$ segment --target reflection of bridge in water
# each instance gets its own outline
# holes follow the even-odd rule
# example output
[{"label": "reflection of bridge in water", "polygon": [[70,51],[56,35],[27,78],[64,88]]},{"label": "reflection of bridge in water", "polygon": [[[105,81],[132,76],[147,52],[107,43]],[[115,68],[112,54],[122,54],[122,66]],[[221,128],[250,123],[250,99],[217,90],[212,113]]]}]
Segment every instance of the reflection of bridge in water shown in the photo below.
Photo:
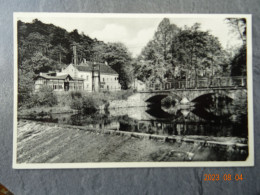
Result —
[{"label": "reflection of bridge in water", "polygon": [[170,119],[152,120],[138,120],[135,127],[131,126],[131,131],[153,134],[164,135],[192,135],[215,136],[222,136],[226,137],[233,136],[241,136],[241,131],[246,135],[246,129],[235,129],[236,125],[229,120],[228,117],[224,119],[208,120],[193,113],[192,112],[187,113],[179,113],[175,116]]},{"label": "reflection of bridge in water", "polygon": [[242,136],[241,132],[245,134],[246,132],[246,128],[242,128],[236,127],[236,124],[230,119],[230,115],[219,117],[205,111],[201,114],[201,110],[197,114],[196,109],[192,111],[185,110],[181,110],[174,114],[168,113],[157,107],[155,110],[147,108],[141,108],[119,109],[114,111],[109,114],[112,116],[125,116],[124,120],[119,121],[120,125],[119,129],[123,131],[138,132],[150,134],[165,135],[192,135],[215,136],[234,136],[232,135]]}]

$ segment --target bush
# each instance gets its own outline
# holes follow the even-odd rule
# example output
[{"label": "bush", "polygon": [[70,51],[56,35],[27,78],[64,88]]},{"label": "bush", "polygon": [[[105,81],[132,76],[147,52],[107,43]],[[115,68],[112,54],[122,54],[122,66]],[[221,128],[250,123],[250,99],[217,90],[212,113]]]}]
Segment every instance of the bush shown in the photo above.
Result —
[{"label": "bush", "polygon": [[73,91],[69,93],[71,94],[70,95],[72,99],[82,98],[82,92],[78,91]]},{"label": "bush", "polygon": [[83,98],[82,105],[82,109],[84,113],[91,113],[96,112],[99,108],[99,103],[97,99],[96,99],[91,96],[87,96]]},{"label": "bush", "polygon": [[51,88],[47,86],[42,86],[39,91],[31,95],[29,103],[28,102],[27,107],[42,106],[50,106],[57,105],[58,102],[57,99],[56,95],[53,92],[52,88]]},{"label": "bush", "polygon": [[95,112],[103,105],[107,105],[109,101],[126,99],[133,94],[133,90],[124,90],[126,91],[121,91],[113,92],[109,91],[99,92],[88,93],[84,94],[80,92],[72,92],[70,93],[71,101],[70,107],[73,109],[81,110],[86,114]]},{"label": "bush", "polygon": [[70,106],[72,109],[81,110],[83,105],[82,103],[82,99],[80,98],[75,98],[71,100],[71,102]]}]

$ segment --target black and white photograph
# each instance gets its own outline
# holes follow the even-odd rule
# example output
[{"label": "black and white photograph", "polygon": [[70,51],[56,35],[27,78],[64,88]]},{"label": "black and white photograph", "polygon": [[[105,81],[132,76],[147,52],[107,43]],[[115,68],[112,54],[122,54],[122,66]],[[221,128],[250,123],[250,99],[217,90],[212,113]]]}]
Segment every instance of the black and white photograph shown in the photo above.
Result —
[{"label": "black and white photograph", "polygon": [[23,169],[38,168],[94,168],[127,167],[222,167],[254,166],[252,66],[252,50],[251,15],[238,14],[95,14],[73,13],[14,13],[14,125],[13,148],[13,168]]}]

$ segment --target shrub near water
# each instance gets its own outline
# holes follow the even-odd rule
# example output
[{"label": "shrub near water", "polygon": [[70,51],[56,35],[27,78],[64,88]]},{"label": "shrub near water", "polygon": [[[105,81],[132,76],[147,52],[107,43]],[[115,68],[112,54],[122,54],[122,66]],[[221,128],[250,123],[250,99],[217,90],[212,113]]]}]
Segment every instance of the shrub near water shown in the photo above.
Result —
[{"label": "shrub near water", "polygon": [[97,111],[99,107],[99,103],[96,98],[95,100],[94,97],[90,96],[86,96],[88,97],[84,97],[82,103],[82,109],[84,113],[92,113]]},{"label": "shrub near water", "polygon": [[58,101],[57,102],[57,98],[53,92],[52,88],[51,88],[47,86],[42,86],[38,92],[31,95],[30,100],[27,106],[29,108],[36,106],[52,106],[57,105]]},{"label": "shrub near water", "polygon": [[100,92],[91,92],[93,93],[86,92],[88,93],[82,92],[72,92],[70,93],[71,101],[70,105],[72,109],[80,110],[87,114],[90,113],[96,112],[102,106],[108,104],[108,102],[115,100],[119,100],[126,99],[131,95],[133,94],[133,91],[131,90],[127,91],[122,91],[112,92],[108,91]]},{"label": "shrub near water", "polygon": [[72,109],[81,110],[83,105],[82,102],[83,101],[82,97],[82,93],[77,91],[76,92],[72,91],[73,92],[70,92],[71,101],[70,102],[70,106]]},{"label": "shrub near water", "polygon": [[100,108],[98,107],[106,103],[105,97],[100,94],[96,93],[88,93],[83,95],[82,92],[71,92],[70,95],[72,100],[70,105],[72,109],[80,110],[81,111],[85,113],[93,113],[95,112]]}]

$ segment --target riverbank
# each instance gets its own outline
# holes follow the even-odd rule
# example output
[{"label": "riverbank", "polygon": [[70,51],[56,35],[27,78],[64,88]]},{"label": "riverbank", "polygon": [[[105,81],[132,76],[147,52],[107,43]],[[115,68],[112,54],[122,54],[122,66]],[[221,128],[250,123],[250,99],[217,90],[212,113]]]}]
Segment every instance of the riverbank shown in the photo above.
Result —
[{"label": "riverbank", "polygon": [[[247,153],[246,143],[242,142],[236,147],[237,139],[229,139],[230,144],[223,147],[216,143],[220,140],[215,140],[215,143],[205,144],[207,140],[193,141],[187,137],[178,138],[170,140],[169,137],[152,135],[148,134],[144,135],[136,133],[132,133],[108,130],[100,130],[76,126],[64,125],[53,123],[45,123],[26,120],[19,120],[17,132],[17,163],[56,163],[91,162],[148,162],[171,161],[206,161],[223,160],[221,161],[246,159]],[[228,140],[222,140],[223,144]]]},{"label": "riverbank", "polygon": [[[55,97],[56,104],[50,106],[50,105],[46,104],[42,105],[38,103],[38,99],[32,97],[33,101],[23,105],[18,108],[18,118],[31,118],[33,119],[39,116],[48,116],[52,114],[79,113],[77,112],[88,113],[94,113],[99,110],[103,110],[103,111],[109,107],[112,108],[116,108],[112,105],[117,105],[125,107],[129,107],[133,104],[129,104],[129,102],[133,102],[133,100],[129,101],[128,98],[134,94],[133,90],[124,90],[126,91],[104,92],[97,92],[91,93],[82,91],[64,92],[56,92],[54,93],[50,92],[51,96]],[[43,96],[49,96],[45,92],[41,92]]]}]

